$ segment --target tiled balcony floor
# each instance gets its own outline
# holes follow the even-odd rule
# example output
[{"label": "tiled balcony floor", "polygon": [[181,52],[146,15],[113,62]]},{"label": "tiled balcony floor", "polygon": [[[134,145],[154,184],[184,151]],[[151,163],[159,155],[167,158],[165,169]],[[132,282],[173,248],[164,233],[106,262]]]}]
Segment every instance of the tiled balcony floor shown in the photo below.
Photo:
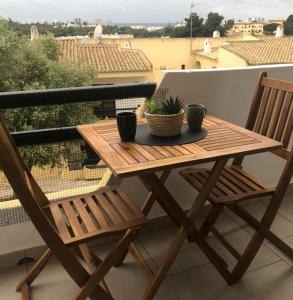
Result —
[{"label": "tiled balcony floor", "polygon": [[[196,245],[187,243],[183,247],[155,299],[168,300],[218,299],[233,300],[267,299],[292,300],[293,296],[293,263],[266,241],[241,282],[231,287],[227,285],[223,279],[209,262]],[[55,260],[52,260],[33,285],[33,300],[60,300],[71,299],[76,286]],[[144,277],[129,255],[124,265],[117,269],[112,269],[106,278],[115,299],[122,300],[140,300],[147,285]],[[167,228],[142,234],[138,241],[143,253],[153,267],[158,265],[174,235],[175,227]],[[225,233],[227,239],[234,242],[239,250],[243,249],[252,233],[251,229],[235,216],[230,213],[225,213],[218,222],[217,227],[220,231]],[[288,193],[272,229],[293,247],[293,195]],[[0,300],[12,300],[21,299],[21,295],[15,292],[15,287],[18,281],[26,271],[25,266],[0,270]],[[244,205],[256,216],[260,216],[264,209],[264,200],[250,202]],[[210,236],[210,243],[221,253],[228,263],[235,263],[234,259]],[[112,246],[108,244],[97,248],[97,253],[101,256]]]}]

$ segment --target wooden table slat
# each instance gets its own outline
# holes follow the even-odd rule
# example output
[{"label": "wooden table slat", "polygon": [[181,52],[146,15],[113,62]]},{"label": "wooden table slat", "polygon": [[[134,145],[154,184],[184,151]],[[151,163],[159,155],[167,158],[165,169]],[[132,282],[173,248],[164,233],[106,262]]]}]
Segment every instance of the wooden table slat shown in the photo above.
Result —
[{"label": "wooden table slat", "polygon": [[[196,163],[203,163],[226,157],[236,157],[238,154],[245,155],[274,150],[281,148],[281,143],[223,120],[217,118],[212,116],[207,116],[204,121],[204,126],[208,131],[208,137],[193,143],[181,145],[167,146],[148,146],[130,142],[128,143],[121,142],[119,136],[115,120],[106,122],[77,126],[80,133],[93,149],[105,162],[109,166],[116,176],[123,177],[174,168],[192,165]],[[266,98],[270,96],[270,91],[267,91]],[[143,124],[146,121],[140,120],[139,123]],[[268,130],[265,123],[265,130]],[[261,128],[262,124],[257,125]]]}]

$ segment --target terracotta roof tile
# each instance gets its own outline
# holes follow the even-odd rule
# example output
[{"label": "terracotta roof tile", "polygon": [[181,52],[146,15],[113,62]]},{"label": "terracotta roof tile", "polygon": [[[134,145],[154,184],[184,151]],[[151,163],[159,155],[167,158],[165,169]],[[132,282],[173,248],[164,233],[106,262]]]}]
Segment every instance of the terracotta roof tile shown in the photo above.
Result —
[{"label": "terracotta roof tile", "polygon": [[89,44],[80,43],[74,39],[58,39],[61,49],[61,62],[67,59],[78,63],[82,66],[93,66],[99,73],[122,72],[147,72],[152,70],[152,65],[144,53],[138,49],[125,49],[116,44]]},{"label": "terracotta roof tile", "polygon": [[242,58],[250,65],[275,64],[293,63],[293,36],[288,36],[280,38],[272,37],[263,37],[258,40],[242,41],[236,41],[230,42],[230,45],[226,45],[221,47],[233,53]]}]

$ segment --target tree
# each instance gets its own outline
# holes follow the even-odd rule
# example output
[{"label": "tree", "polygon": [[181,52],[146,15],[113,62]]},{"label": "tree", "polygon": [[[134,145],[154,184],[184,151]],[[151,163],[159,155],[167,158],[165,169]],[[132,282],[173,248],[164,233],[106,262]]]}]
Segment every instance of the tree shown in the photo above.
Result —
[{"label": "tree", "polygon": [[204,25],[204,30],[205,36],[213,36],[213,32],[216,30],[218,30],[222,36],[223,34],[224,36],[224,29],[222,25],[221,26],[223,19],[224,21],[224,17],[218,13],[210,12],[208,15]]},{"label": "tree", "polygon": [[[89,83],[94,78],[94,73],[92,69],[80,69],[78,65],[67,62],[62,64],[58,62],[60,51],[59,46],[52,36],[46,36],[36,40],[31,41],[20,37],[10,29],[7,22],[1,21],[0,26],[0,91],[25,90],[54,88],[58,88],[74,86],[81,86]],[[18,109],[7,109],[3,113],[9,129],[13,131],[20,131],[59,127],[62,126],[71,126],[88,121],[88,114],[81,114],[80,112],[86,109],[85,105],[77,104],[57,105],[48,106],[32,107]],[[21,149],[21,152],[30,169],[33,166],[56,165],[60,163],[70,155],[71,150],[64,144],[60,145],[42,145]]]},{"label": "tree", "polygon": [[15,89],[17,84],[14,76],[17,72],[17,63],[16,50],[21,42],[20,38],[12,31],[10,31],[7,23],[3,21],[0,21],[0,91],[6,91],[10,89]]},{"label": "tree", "polygon": [[291,14],[287,19],[285,23],[284,24],[284,33],[287,35],[293,35],[293,14]]},{"label": "tree", "polygon": [[204,32],[204,27],[203,25],[204,19],[199,17],[197,13],[192,13],[189,18],[185,18],[186,26],[186,35],[184,36],[190,36],[191,24],[191,18],[192,20],[192,36],[195,37],[199,36],[203,36]]},{"label": "tree", "polygon": [[229,30],[233,28],[235,21],[232,19],[227,19],[229,20],[225,20],[223,27],[225,33],[229,31]]},{"label": "tree", "polygon": [[273,35],[274,33],[275,30],[276,32],[277,26],[280,24],[274,23],[269,23],[271,24],[267,24],[263,26],[264,32],[267,35]]}]

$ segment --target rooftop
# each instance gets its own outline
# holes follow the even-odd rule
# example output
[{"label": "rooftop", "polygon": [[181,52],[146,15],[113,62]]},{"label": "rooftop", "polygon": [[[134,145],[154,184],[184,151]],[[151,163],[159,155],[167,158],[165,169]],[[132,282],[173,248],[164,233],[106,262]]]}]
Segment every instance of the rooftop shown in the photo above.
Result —
[{"label": "rooftop", "polygon": [[75,39],[57,39],[61,47],[61,61],[68,60],[80,63],[83,66],[93,66],[99,73],[134,72],[148,72],[152,70],[152,64],[143,52],[142,50],[137,49],[121,48],[120,45],[114,44],[105,44],[83,43],[79,40]]},{"label": "rooftop", "polygon": [[293,36],[288,36],[280,38],[270,37],[263,37],[258,40],[240,41],[234,41],[227,45],[221,47],[233,53],[242,58],[250,65],[276,64],[293,63]]}]

